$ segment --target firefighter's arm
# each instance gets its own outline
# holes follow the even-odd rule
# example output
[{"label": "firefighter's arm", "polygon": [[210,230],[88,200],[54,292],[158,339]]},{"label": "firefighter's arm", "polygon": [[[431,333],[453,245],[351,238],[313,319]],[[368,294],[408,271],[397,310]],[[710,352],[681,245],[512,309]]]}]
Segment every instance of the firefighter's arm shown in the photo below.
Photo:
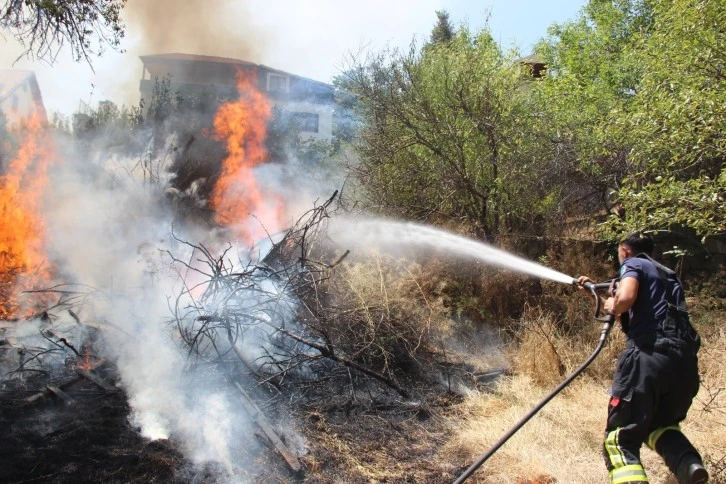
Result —
[{"label": "firefighter's arm", "polygon": [[606,313],[617,316],[629,310],[633,305],[637,297],[639,283],[637,279],[633,277],[626,277],[621,279],[614,297],[611,297],[606,300],[603,308]]}]

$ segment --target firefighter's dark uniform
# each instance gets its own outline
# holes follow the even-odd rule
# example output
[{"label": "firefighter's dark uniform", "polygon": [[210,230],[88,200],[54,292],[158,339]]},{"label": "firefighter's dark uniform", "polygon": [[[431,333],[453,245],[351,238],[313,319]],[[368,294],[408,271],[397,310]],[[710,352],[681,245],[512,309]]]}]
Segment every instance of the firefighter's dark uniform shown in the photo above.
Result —
[{"label": "firefighter's dark uniform", "polygon": [[644,443],[659,453],[674,475],[682,458],[692,453],[700,458],[696,450],[680,430],[679,424],[685,417],[698,388],[697,352],[701,341],[690,323],[680,282],[673,271],[642,254],[624,261],[621,267],[621,280],[632,276],[639,282],[637,298],[629,312],[620,318],[627,336],[627,346],[619,358],[611,390],[604,446],[604,455],[612,483],[649,482],[640,461],[640,447]]}]

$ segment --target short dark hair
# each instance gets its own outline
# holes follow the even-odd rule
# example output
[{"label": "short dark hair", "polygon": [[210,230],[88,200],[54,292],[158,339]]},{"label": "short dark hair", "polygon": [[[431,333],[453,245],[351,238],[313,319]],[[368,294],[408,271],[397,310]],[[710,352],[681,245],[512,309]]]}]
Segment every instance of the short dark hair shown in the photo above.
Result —
[{"label": "short dark hair", "polygon": [[636,253],[644,253],[650,255],[652,254],[654,247],[654,241],[651,235],[640,232],[636,232],[626,236],[620,240],[620,244],[628,247]]}]

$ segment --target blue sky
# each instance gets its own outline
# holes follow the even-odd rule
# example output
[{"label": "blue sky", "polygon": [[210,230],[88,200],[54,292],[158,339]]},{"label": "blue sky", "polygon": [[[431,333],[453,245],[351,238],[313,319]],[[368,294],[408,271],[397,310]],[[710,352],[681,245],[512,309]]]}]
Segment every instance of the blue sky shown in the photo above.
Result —
[{"label": "blue sky", "polygon": [[[132,105],[138,103],[138,88],[142,67],[138,55],[168,52],[181,52],[241,58],[326,82],[345,68],[345,56],[389,46],[406,48],[414,37],[423,40],[427,38],[436,20],[435,10],[449,10],[454,25],[465,23],[474,31],[483,28],[487,20],[494,37],[505,47],[517,46],[525,56],[552,24],[574,19],[586,0],[517,1],[513,0],[368,0],[364,2],[333,0],[183,0],[129,0],[126,10],[127,35],[124,42],[125,53],[108,52],[94,63],[95,73],[86,65],[71,62],[69,53],[61,52],[58,62],[53,66],[21,59],[14,67],[36,71],[47,110],[70,114],[78,109],[81,100],[92,105],[107,98],[119,104]],[[19,51],[11,38],[0,38],[0,68],[10,68]]]},{"label": "blue sky", "polygon": [[471,28],[481,28],[484,24],[485,15],[489,12],[489,26],[497,41],[504,46],[515,44],[526,54],[530,53],[532,46],[542,37],[546,35],[547,28],[554,23],[561,23],[575,18],[580,10],[587,2],[583,0],[544,0],[540,1],[494,0],[483,1],[469,0],[450,0],[445,8],[450,12],[452,19],[457,24],[467,20]]}]

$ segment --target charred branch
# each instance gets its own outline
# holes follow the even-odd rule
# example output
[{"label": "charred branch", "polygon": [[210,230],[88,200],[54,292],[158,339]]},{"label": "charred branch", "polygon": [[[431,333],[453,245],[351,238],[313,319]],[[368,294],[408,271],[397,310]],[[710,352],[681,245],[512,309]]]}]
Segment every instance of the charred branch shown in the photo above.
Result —
[{"label": "charred branch", "polygon": [[[84,377],[77,373],[71,375],[52,385],[54,387],[61,390],[77,383],[83,379]],[[42,399],[43,398],[54,392],[46,386],[44,390],[34,394],[24,399],[23,403],[26,405],[31,404]],[[91,364],[89,371],[93,370],[100,367],[107,362],[104,360],[100,360]]]},{"label": "charred branch", "polygon": [[[204,277],[203,281],[180,294],[173,307],[174,321],[190,357],[220,361],[232,354],[260,384],[270,384],[280,391],[286,385],[305,380],[309,384],[325,381],[333,368],[325,361],[336,363],[349,370],[382,383],[405,398],[410,394],[397,383],[386,350],[365,342],[352,346],[346,343],[347,324],[331,333],[326,329],[357,314],[329,306],[327,283],[351,251],[333,253],[323,243],[329,209],[337,198],[337,193],[302,216],[272,247],[259,264],[250,262],[238,269],[230,260],[231,246],[223,248],[217,256],[206,246],[178,240],[193,250],[192,260],[181,260],[172,254],[168,254],[181,269]],[[197,293],[190,305],[189,296]],[[376,354],[384,355],[382,360]]]},{"label": "charred branch", "polygon": [[108,383],[100,377],[91,371],[79,368],[75,370],[77,374],[93,383],[100,388],[106,392],[116,392],[118,389]]},{"label": "charred branch", "polygon": [[335,353],[335,348],[331,345],[321,345],[305,339],[294,334],[282,328],[277,328],[277,330],[285,334],[291,338],[319,351],[321,355],[332,360],[340,363],[348,367],[384,382],[388,386],[396,391],[405,398],[409,397],[408,392],[397,384],[391,379],[381,374],[369,369]]}]

